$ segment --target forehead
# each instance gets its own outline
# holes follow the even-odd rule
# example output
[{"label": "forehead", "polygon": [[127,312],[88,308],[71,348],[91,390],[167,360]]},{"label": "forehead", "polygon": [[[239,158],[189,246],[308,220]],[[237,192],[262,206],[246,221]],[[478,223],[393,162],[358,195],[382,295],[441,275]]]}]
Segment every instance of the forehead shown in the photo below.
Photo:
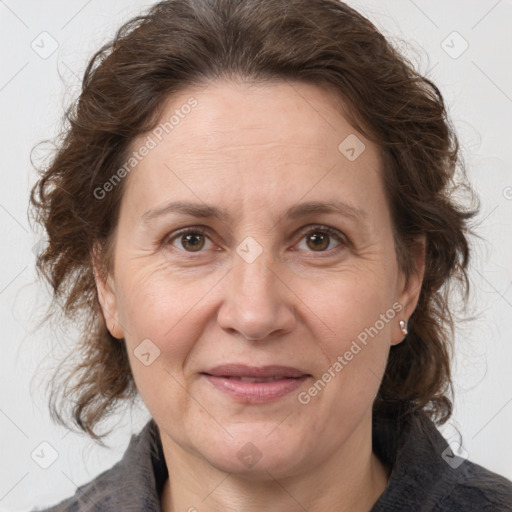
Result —
[{"label": "forehead", "polygon": [[[219,81],[206,86],[187,89],[169,98],[156,127],[133,142],[132,150],[136,151],[150,139],[152,148],[138,163],[130,174],[127,193],[136,194],[142,203],[159,204],[170,198],[171,191],[181,199],[200,199],[206,201],[229,198],[232,203],[249,200],[249,196],[264,205],[265,198],[271,200],[286,195],[291,203],[308,193],[313,201],[315,193],[322,195],[339,187],[357,195],[367,194],[379,181],[380,156],[377,147],[357,132],[340,112],[342,100],[332,89],[307,83],[285,81],[261,84]],[[348,149],[353,149],[353,153],[343,153]],[[363,183],[368,191],[360,190]]]},{"label": "forehead", "polygon": [[[309,145],[312,149],[332,144],[336,149],[340,140],[355,131],[343,114],[343,99],[331,87],[295,81],[275,81],[267,83],[249,83],[223,80],[213,82],[206,86],[187,89],[169,98],[155,130],[160,132],[158,139],[173,139],[180,144],[181,152],[191,152],[199,146],[204,151],[211,150],[236,151],[239,146],[250,147],[252,137],[264,151],[262,144]],[[190,130],[193,123],[194,136],[190,138]]]}]

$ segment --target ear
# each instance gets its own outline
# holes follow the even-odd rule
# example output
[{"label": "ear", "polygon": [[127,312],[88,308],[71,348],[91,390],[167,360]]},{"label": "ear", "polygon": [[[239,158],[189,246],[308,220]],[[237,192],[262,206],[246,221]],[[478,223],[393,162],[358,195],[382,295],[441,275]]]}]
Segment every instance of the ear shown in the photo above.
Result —
[{"label": "ear", "polygon": [[101,251],[99,243],[95,243],[92,252],[92,262],[97,292],[99,301],[106,327],[112,336],[118,339],[123,339],[124,335],[122,327],[118,319],[118,315],[117,300],[113,276],[107,272],[105,266],[100,257]]},{"label": "ear", "polygon": [[399,326],[399,321],[403,320],[406,324],[416,308],[419,298],[423,281],[425,269],[426,241],[426,236],[422,235],[415,238],[411,251],[413,260],[411,273],[406,277],[405,273],[400,269],[397,291],[397,302],[402,305],[402,310],[397,314],[396,325],[393,331],[392,340],[392,345],[398,344],[404,340],[405,336],[402,332]]}]

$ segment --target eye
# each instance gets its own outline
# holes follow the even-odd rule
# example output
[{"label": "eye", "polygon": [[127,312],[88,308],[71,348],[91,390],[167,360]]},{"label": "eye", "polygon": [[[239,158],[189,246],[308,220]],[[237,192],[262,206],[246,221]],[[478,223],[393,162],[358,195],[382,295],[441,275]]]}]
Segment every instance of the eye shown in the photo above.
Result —
[{"label": "eye", "polygon": [[[306,244],[306,248],[311,252],[337,252],[343,248],[347,243],[343,235],[338,230],[325,226],[318,225],[311,228],[302,235],[301,242],[304,240]],[[212,242],[206,234],[206,230],[202,228],[186,228],[165,238],[162,244],[172,246],[179,250],[190,253],[199,252],[206,248],[207,249]],[[333,240],[337,243],[336,247],[332,248]]]},{"label": "eye", "polygon": [[[341,250],[340,247],[346,245],[346,241],[341,233],[335,229],[324,226],[315,226],[309,229],[302,237],[301,241],[305,239],[306,246],[313,252],[329,252]],[[333,239],[339,244],[335,247],[328,248],[332,245]]]},{"label": "eye", "polygon": [[[200,252],[205,247],[206,243],[210,239],[205,234],[205,229],[196,228],[190,229],[183,230],[166,239],[164,242],[165,246],[169,244],[181,250],[188,252]],[[175,243],[181,245],[181,247],[176,247]]]}]

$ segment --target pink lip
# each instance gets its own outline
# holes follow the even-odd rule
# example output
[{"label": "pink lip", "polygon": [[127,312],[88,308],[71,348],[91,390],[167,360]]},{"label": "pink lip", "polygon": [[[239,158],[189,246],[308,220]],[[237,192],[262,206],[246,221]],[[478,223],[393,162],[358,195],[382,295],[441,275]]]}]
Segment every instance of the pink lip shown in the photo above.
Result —
[{"label": "pink lip", "polygon": [[254,367],[241,364],[226,364],[210,369],[203,373],[218,377],[248,377],[259,378],[282,377],[297,378],[308,374],[302,371],[292,367],[275,365],[269,366]]},{"label": "pink lip", "polygon": [[[269,402],[286,395],[299,387],[310,375],[294,368],[282,366],[251,367],[244,365],[230,364],[216,367],[202,374],[218,389],[229,395],[238,402],[251,403],[255,404]],[[264,382],[254,382],[239,380],[243,378],[273,378],[276,380]]]}]

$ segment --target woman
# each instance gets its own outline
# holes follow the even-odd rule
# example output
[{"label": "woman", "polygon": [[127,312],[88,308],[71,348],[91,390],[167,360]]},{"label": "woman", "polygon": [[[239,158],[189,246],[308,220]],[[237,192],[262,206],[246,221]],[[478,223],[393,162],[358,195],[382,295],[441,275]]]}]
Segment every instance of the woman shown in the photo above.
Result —
[{"label": "woman", "polygon": [[67,380],[56,380],[51,406],[54,416],[63,421],[61,398],[71,399],[74,423],[98,440],[97,424],[121,401],[139,394],[153,418],[138,436],[133,438],[122,461],[51,510],[270,510],[275,511],[512,510],[512,482],[455,455],[436,428],[451,416],[449,352],[452,321],[447,291],[452,283],[467,291],[468,223],[476,212],[451,200],[458,162],[457,138],[450,127],[440,91],[400,56],[368,20],[338,0],[170,0],[122,26],[114,41],[96,54],[87,68],[79,101],[69,113],[70,125],[60,148],[31,194],[36,216],[48,231],[49,246],[37,261],[68,316],[83,319],[82,358]]}]

